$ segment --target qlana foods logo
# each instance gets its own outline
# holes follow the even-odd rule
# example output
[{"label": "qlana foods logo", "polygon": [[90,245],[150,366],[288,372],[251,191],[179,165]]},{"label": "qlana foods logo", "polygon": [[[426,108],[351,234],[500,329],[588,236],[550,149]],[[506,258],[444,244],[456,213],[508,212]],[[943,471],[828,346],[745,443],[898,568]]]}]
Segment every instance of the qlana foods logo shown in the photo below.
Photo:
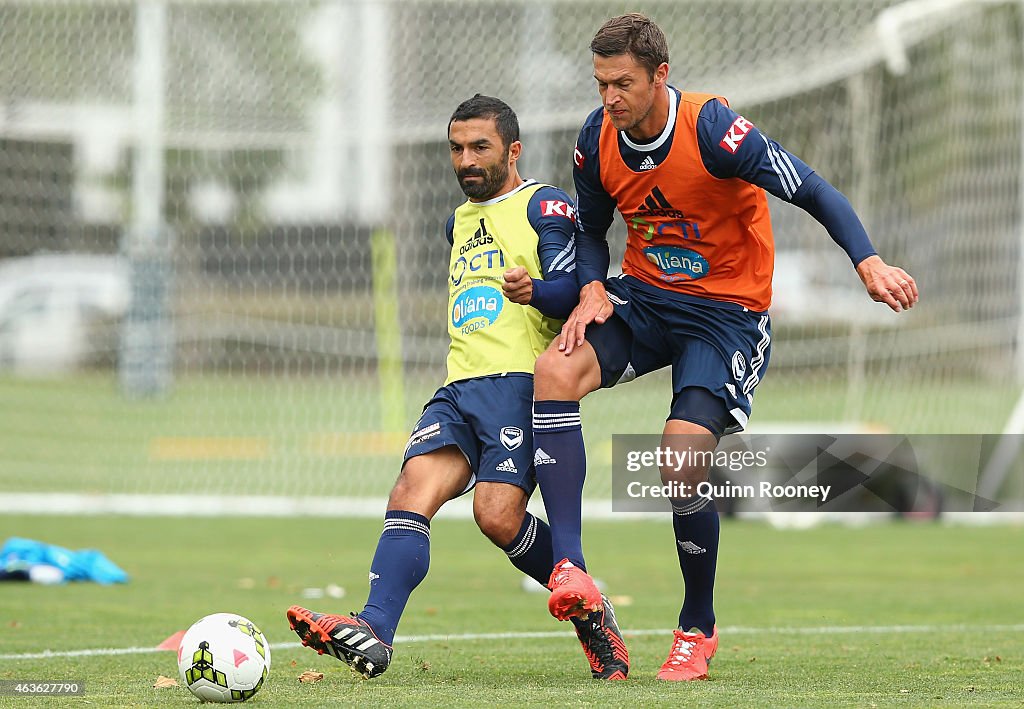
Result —
[{"label": "qlana foods logo", "polygon": [[647,259],[668,276],[693,280],[699,279],[708,275],[710,269],[708,261],[695,251],[671,246],[653,246],[643,249]]},{"label": "qlana foods logo", "polygon": [[451,319],[452,325],[466,334],[485,327],[494,323],[500,314],[503,306],[503,296],[496,288],[489,286],[472,286],[456,297],[452,306]]}]

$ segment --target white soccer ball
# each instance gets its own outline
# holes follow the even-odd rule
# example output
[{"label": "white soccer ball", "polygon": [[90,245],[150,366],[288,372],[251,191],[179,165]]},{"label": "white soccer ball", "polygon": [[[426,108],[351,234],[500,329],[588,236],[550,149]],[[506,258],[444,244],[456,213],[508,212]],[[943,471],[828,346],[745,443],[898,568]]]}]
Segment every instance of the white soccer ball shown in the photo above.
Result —
[{"label": "white soccer ball", "polygon": [[233,613],[216,613],[203,618],[192,625],[183,637],[178,649],[178,669],[183,682],[193,694],[203,701],[220,703],[245,701],[255,695],[266,679],[271,663],[270,647],[262,631],[248,619]]}]

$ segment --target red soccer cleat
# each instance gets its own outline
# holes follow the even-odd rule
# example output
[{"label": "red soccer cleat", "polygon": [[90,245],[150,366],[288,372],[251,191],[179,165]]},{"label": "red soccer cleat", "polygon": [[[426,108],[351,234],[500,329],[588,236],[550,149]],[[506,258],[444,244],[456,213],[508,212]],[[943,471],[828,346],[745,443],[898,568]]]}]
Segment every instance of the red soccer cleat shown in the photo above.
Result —
[{"label": "red soccer cleat", "polygon": [[557,619],[563,621],[573,617],[587,618],[591,612],[601,610],[603,606],[601,593],[591,577],[582,569],[576,566],[566,558],[555,565],[549,580],[548,587],[552,592],[548,602],[549,613]]},{"label": "red soccer cleat", "polygon": [[694,629],[690,633],[675,629],[673,644],[668,657],[657,675],[657,679],[671,681],[707,680],[710,662],[717,650],[718,644],[717,625],[711,638],[707,638],[704,633]]},{"label": "red soccer cleat", "polygon": [[382,674],[391,662],[392,647],[379,640],[369,625],[360,618],[317,613],[299,606],[293,606],[287,610],[288,623],[306,646],[315,650],[320,654],[328,654],[347,664],[355,671],[368,679]]}]

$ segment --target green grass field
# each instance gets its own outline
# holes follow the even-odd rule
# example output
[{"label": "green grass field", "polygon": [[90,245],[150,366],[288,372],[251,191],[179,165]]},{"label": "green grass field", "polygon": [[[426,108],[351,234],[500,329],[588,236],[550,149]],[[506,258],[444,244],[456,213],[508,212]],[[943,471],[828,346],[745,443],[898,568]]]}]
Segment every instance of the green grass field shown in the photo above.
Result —
[{"label": "green grass field", "polygon": [[[99,548],[132,575],[128,585],[109,587],[84,584],[52,587],[10,582],[0,587],[0,679],[86,681],[85,698],[0,700],[0,706],[186,707],[198,703],[185,688],[153,689],[157,675],[177,676],[171,652],[65,656],[59,653],[102,648],[150,648],[205,614],[220,611],[240,612],[262,626],[274,649],[270,681],[250,704],[257,706],[499,706],[903,707],[1020,706],[1024,701],[1024,528],[1008,526],[982,528],[903,523],[856,528],[826,526],[800,532],[729,520],[723,524],[717,604],[722,643],[708,682],[675,685],[653,679],[666,654],[681,594],[669,520],[591,523],[584,530],[591,570],[609,585],[632,654],[633,671],[629,682],[609,684],[593,681],[571,629],[547,616],[543,594],[523,592],[519,573],[467,521],[437,520],[432,533],[432,571],[413,597],[399,632],[404,636],[445,635],[445,640],[398,642],[392,667],[379,679],[363,681],[338,662],[297,646],[283,614],[292,603],[341,612],[360,608],[366,593],[366,572],[380,526],[378,521],[333,519],[246,519],[6,516],[0,519],[0,536],[20,535],[76,548]],[[344,599],[303,600],[302,590],[334,583],[348,590]],[[299,684],[296,676],[311,667],[326,673],[320,684]],[[466,634],[513,634],[499,639],[471,639]],[[22,656],[46,651],[58,653],[48,658]]]},{"label": "green grass field", "polygon": [[[386,496],[397,472],[405,439],[424,402],[441,382],[437,376],[410,377],[405,385],[406,428],[381,440],[380,394],[373,375],[341,374],[335,377],[261,377],[224,375],[180,378],[166,398],[132,401],[120,395],[114,374],[96,374],[48,380],[0,378],[0,491],[20,492],[282,494],[311,489],[323,495]],[[855,403],[840,379],[806,379],[779,375],[770,377],[759,387],[752,426],[784,422],[842,423],[856,410],[854,420],[899,433],[988,433],[1001,431],[1019,393],[1014,389],[972,380],[954,380],[923,389],[918,381],[890,376],[875,381]],[[582,402],[590,465],[587,495],[610,496],[611,438],[614,434],[660,433],[671,400],[667,369],[616,389],[594,393]]]}]

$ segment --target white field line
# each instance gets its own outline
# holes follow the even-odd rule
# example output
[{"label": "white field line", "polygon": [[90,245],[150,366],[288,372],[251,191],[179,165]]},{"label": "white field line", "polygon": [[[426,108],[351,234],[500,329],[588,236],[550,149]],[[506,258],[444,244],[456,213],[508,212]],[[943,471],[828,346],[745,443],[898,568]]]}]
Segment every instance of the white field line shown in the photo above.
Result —
[{"label": "white field line", "polygon": [[[863,626],[774,627],[723,626],[719,629],[720,635],[796,635],[803,636],[826,635],[944,633],[1024,632],[1024,623],[1003,625],[911,625]],[[443,634],[396,636],[395,646],[415,643],[434,642],[450,642],[525,639],[572,638],[572,633],[565,631],[540,631],[536,632],[520,632]],[[105,648],[27,653],[0,654],[0,660],[6,661],[103,656],[147,654],[168,651],[150,647],[129,647],[125,648]],[[669,635],[672,630],[660,629],[624,630],[624,637]],[[302,647],[300,642],[272,643],[272,649],[290,649]]]}]

